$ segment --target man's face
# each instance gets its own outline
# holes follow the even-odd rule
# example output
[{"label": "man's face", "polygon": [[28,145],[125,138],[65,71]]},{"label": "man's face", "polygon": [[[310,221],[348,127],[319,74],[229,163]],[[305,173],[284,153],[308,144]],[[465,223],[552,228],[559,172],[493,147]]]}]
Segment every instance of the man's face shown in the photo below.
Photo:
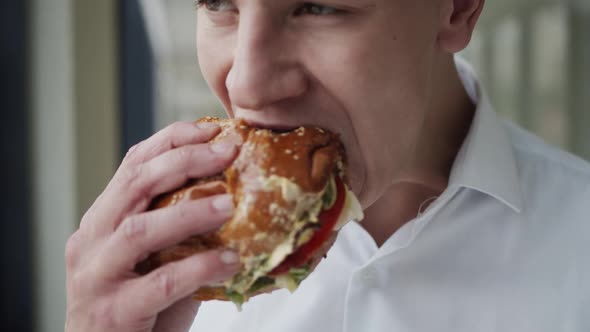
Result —
[{"label": "man's face", "polygon": [[316,3],[293,0],[205,0],[199,5],[197,43],[199,60],[203,75],[230,115],[244,118],[259,125],[275,128],[286,128],[301,125],[318,125],[341,134],[349,158],[351,184],[365,207],[375,201],[399,175],[413,156],[415,147],[421,135],[430,93],[430,76],[436,52],[437,27],[440,15],[437,1],[425,0],[320,0]]}]

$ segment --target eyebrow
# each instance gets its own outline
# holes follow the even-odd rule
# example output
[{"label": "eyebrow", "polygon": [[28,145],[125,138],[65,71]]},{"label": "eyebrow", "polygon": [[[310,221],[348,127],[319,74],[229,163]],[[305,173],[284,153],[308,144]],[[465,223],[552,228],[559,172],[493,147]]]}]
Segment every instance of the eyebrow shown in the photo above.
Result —
[{"label": "eyebrow", "polygon": [[[193,0],[193,5],[196,10],[200,5],[205,4],[205,2],[208,0]],[[375,4],[368,4],[370,5],[365,5],[360,8],[362,9],[372,9],[377,7],[377,5]],[[233,3],[235,3],[235,1],[233,0],[219,0],[222,1],[227,1]],[[312,0],[310,1],[302,1],[305,2],[315,2]],[[357,0],[357,2],[361,2],[361,4],[363,0]]]}]

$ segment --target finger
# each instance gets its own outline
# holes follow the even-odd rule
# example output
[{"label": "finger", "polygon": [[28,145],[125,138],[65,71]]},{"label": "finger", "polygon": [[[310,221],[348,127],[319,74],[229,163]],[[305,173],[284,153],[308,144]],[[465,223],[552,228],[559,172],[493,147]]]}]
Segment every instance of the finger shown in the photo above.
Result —
[{"label": "finger", "polygon": [[167,264],[142,277],[130,280],[127,287],[122,289],[118,299],[119,308],[118,312],[135,317],[143,317],[150,314],[157,314],[182,299],[191,295],[200,287],[229,279],[237,272],[239,267],[238,257],[233,251],[210,251],[189,257],[180,261]]},{"label": "finger", "polygon": [[[139,196],[132,197],[141,202],[133,213],[141,211],[148,205],[143,203],[149,203],[155,196],[177,188],[186,183],[189,179],[200,178],[220,173],[225,168],[235,155],[237,150],[235,143],[223,141],[211,145],[205,144],[182,147],[168,152],[160,156],[145,164],[141,169],[143,177],[136,182],[138,189]],[[134,192],[128,191],[131,195]]]},{"label": "finger", "polygon": [[[124,221],[112,237],[110,237],[102,254],[103,258],[101,262],[102,271],[113,276],[132,271],[136,264],[150,252],[154,252],[178,243],[193,235],[209,232],[217,229],[232,216],[233,204],[231,195],[218,195],[218,196],[206,198],[194,201],[188,201],[169,207],[131,216]],[[110,275],[98,276],[105,278]]]},{"label": "finger", "polygon": [[98,205],[97,210],[102,212],[103,220],[100,226],[95,226],[95,232],[108,233],[113,232],[125,217],[145,210],[153,199],[158,195],[179,188],[191,178],[200,178],[220,173],[235,156],[237,149],[235,145],[220,142],[213,145],[204,144],[184,146],[167,152],[145,163],[117,173],[112,182],[105,190]]},{"label": "finger", "polygon": [[133,146],[127,153],[122,164],[138,164],[143,163],[163,153],[185,145],[203,143],[208,141],[220,132],[220,127],[214,123],[201,123],[197,124],[189,122],[177,122],[168,126],[147,139]]}]

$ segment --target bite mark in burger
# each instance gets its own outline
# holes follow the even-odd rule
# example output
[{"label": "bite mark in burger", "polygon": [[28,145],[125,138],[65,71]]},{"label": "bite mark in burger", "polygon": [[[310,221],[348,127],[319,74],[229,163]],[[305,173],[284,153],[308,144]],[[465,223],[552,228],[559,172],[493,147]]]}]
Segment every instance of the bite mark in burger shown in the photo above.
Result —
[{"label": "bite mark in burger", "polygon": [[357,199],[347,186],[345,151],[337,135],[323,129],[312,127],[303,127],[287,132],[277,132],[249,127],[243,120],[225,120],[208,117],[197,122],[217,122],[223,130],[211,142],[230,139],[235,141],[240,148],[239,154],[230,166],[221,174],[208,178],[192,180],[180,189],[157,198],[152,204],[151,210],[177,204],[183,200],[192,200],[213,195],[227,193],[232,194],[236,208],[231,219],[218,231],[208,234],[193,236],[179,244],[155,253],[137,265],[136,271],[144,274],[166,263],[184,258],[197,253],[212,249],[229,248],[238,252],[242,268],[234,277],[221,283],[200,288],[195,294],[196,300],[230,300],[239,305],[253,296],[280,288],[287,288],[293,292],[315,267],[333,244],[338,230],[347,222],[353,220],[362,221],[363,212]]}]

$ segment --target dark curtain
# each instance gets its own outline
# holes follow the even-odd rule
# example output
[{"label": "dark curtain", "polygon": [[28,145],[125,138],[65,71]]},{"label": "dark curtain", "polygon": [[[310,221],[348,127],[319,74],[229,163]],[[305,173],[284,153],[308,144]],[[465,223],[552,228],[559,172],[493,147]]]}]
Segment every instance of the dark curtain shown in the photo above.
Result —
[{"label": "dark curtain", "polygon": [[150,45],[144,20],[138,0],[120,1],[120,30],[121,74],[121,95],[122,139],[121,154],[124,155],[129,148],[138,142],[150,136],[154,129],[154,55]]},{"label": "dark curtain", "polygon": [[26,97],[26,63],[27,59],[26,2],[22,0],[2,0],[0,4],[0,44],[2,48],[0,55],[0,81],[2,120],[0,124],[1,145],[0,182],[1,186],[0,195],[0,324],[2,331],[32,331],[33,304],[32,297],[31,226],[29,168],[29,134]]}]

